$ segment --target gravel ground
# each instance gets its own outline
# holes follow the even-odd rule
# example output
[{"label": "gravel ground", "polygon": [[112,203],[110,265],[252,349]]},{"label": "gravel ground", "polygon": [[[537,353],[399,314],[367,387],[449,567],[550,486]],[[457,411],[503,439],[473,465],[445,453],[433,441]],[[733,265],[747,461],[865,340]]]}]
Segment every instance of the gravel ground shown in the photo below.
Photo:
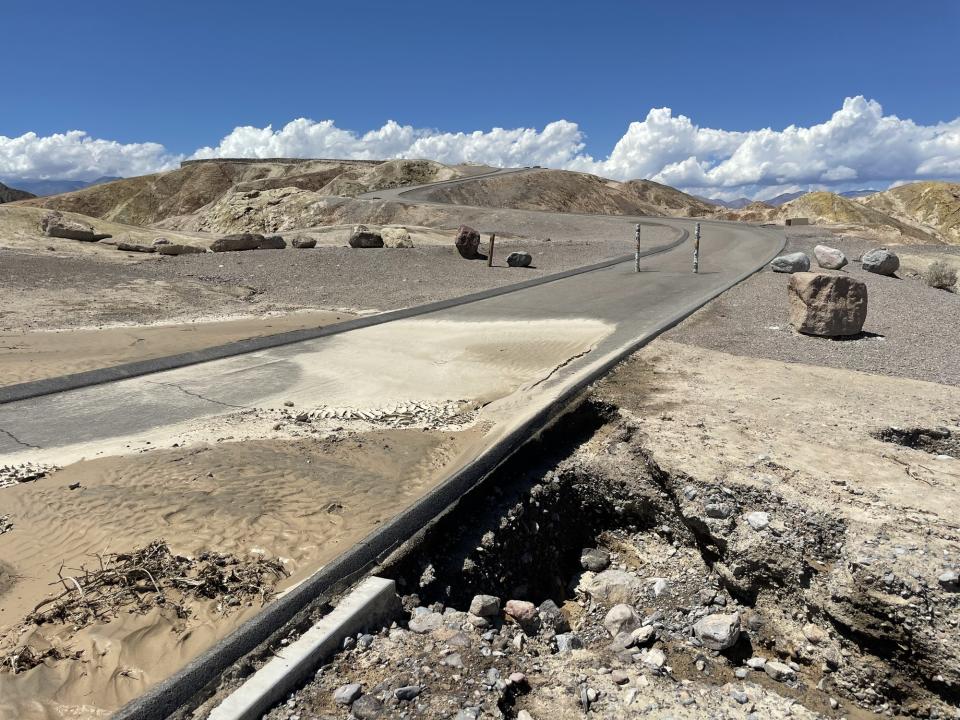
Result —
[{"label": "gravel ground", "polygon": [[[844,250],[851,263],[842,271],[866,282],[868,289],[868,313],[863,335],[857,339],[835,340],[800,335],[790,328],[786,286],[790,276],[765,269],[727,292],[666,335],[671,340],[739,355],[826,366],[956,385],[960,385],[960,363],[958,357],[960,336],[960,295],[927,287],[920,278],[911,274],[892,278],[864,272],[855,260],[877,243],[853,237],[825,237],[809,229],[787,229],[788,245],[784,252],[803,251],[813,257],[813,246],[822,243]],[[915,255],[960,253],[960,249],[941,246],[910,246],[903,249]],[[814,260],[812,270],[828,272],[818,269]]]},{"label": "gravel ground", "polygon": [[[632,252],[631,242],[623,240],[608,240],[535,242],[508,240],[496,242],[494,268],[488,268],[484,260],[469,261],[461,259],[453,247],[427,247],[407,249],[354,249],[347,247],[330,247],[298,251],[224,253],[168,258],[144,268],[153,278],[174,282],[184,279],[235,286],[254,287],[256,303],[277,307],[348,308],[383,311],[445,299],[563,271]],[[506,265],[506,255],[515,250],[528,250],[533,256],[533,268],[511,268]],[[674,234],[665,227],[649,231],[645,238],[650,246],[669,242]],[[487,249],[485,237],[480,251]]]}]

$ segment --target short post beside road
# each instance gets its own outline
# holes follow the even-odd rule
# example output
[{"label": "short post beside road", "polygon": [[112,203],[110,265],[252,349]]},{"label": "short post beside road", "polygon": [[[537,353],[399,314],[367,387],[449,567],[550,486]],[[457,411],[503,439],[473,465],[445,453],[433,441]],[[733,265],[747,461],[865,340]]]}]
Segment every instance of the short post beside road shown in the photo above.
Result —
[{"label": "short post beside road", "polygon": [[641,243],[641,225],[637,223],[635,234],[635,272],[640,272]]},{"label": "short post beside road", "polygon": [[699,255],[701,232],[701,226],[699,222],[696,225],[693,261],[693,270],[694,274],[698,274],[699,268]]},{"label": "short post beside road", "polygon": [[488,267],[492,267],[493,263],[494,253],[495,240],[496,236],[495,233],[491,233],[489,241],[488,260]]}]

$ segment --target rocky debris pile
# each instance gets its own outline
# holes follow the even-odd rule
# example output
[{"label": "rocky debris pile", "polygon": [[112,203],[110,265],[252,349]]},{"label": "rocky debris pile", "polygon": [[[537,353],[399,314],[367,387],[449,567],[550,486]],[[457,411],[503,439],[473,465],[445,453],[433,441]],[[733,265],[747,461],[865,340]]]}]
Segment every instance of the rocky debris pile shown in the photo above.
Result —
[{"label": "rocky debris pile", "polygon": [[843,268],[848,264],[848,260],[844,253],[837,249],[821,244],[814,247],[814,255],[819,266],[825,269],[838,270]]},{"label": "rocky debris pile", "polygon": [[899,268],[900,264],[899,257],[892,251],[886,248],[876,248],[864,253],[861,259],[861,266],[865,271],[877,274],[889,276],[893,276]]},{"label": "rocky debris pile", "polygon": [[58,469],[56,466],[32,463],[31,462],[15,465],[5,465],[0,468],[0,489],[28,482],[39,480],[46,477]]},{"label": "rocky debris pile", "polygon": [[461,256],[466,259],[479,259],[481,256],[479,252],[480,238],[480,233],[476,230],[466,225],[459,226],[455,240],[455,246]]},{"label": "rocky debris pile", "polygon": [[787,273],[806,272],[810,270],[810,259],[804,252],[794,252],[774,258],[769,265],[774,272]]},{"label": "rocky debris pile", "polygon": [[383,248],[385,245],[383,236],[378,232],[370,230],[366,225],[356,225],[348,241],[350,248]]},{"label": "rocky debris pile", "polygon": [[861,332],[867,316],[868,299],[866,284],[849,276],[818,273],[803,272],[792,274],[788,284],[788,294],[790,309],[790,324],[800,333],[825,337],[853,336]]},{"label": "rocky debris pile", "polygon": [[472,423],[476,418],[479,409],[476,404],[465,400],[458,400],[444,403],[428,403],[413,401],[398,403],[382,407],[366,408],[319,406],[307,410],[294,408],[293,404],[278,410],[278,420],[287,422],[308,423],[327,421],[361,422],[380,427],[393,428],[423,427],[433,429],[462,426]]},{"label": "rocky debris pile", "polygon": [[529,267],[532,261],[532,257],[530,253],[522,251],[516,251],[509,254],[506,261],[509,267]]},{"label": "rocky debris pile", "polygon": [[48,212],[40,220],[40,230],[45,236],[76,240],[86,242],[95,242],[112,237],[110,234],[96,232],[92,226],[85,223],[67,219],[59,212]]}]

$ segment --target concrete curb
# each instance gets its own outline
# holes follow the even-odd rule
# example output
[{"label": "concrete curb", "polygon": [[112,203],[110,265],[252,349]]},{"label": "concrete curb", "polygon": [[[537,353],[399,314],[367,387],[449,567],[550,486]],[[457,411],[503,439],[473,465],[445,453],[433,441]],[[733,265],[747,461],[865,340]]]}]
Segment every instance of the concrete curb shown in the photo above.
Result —
[{"label": "concrete curb", "polygon": [[584,390],[631,354],[688,317],[708,302],[761,269],[785,246],[785,237],[775,250],[752,270],[743,273],[727,284],[693,300],[688,307],[662,323],[659,327],[616,351],[603,363],[562,392],[553,402],[542,408],[493,446],[488,448],[470,463],[296,587],[287,595],[266,606],[260,613],[173,675],[130,702],[114,715],[114,720],[162,720],[186,703],[238,659],[265,640],[315,598],[360,576],[432,521],[508,459],[530,438],[543,430],[581,396]]},{"label": "concrete curb", "polygon": [[[585,273],[613,266],[633,259],[633,254],[620,256],[593,264],[520,282],[449,299],[353,319],[319,328],[310,328],[237,341],[196,351],[129,363],[78,373],[0,387],[0,405],[188,366],[205,362],[328,336],[426,314],[503,295]],[[645,257],[674,249],[687,240],[690,231],[672,229],[678,233],[677,239],[642,252],[640,257]],[[669,227],[655,223],[648,224]]]},{"label": "concrete curb", "polygon": [[368,577],[342,599],[333,611],[324,617],[297,640],[277,653],[276,657],[258,670],[209,714],[208,720],[255,720],[277,703],[320,663],[341,647],[345,638],[387,624],[399,615],[400,609],[394,581],[376,577]]}]

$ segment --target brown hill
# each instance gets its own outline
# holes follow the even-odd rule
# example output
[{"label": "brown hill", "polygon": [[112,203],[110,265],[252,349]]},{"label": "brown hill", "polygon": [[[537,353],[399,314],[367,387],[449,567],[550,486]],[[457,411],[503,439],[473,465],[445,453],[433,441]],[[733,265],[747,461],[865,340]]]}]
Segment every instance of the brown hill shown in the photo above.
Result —
[{"label": "brown hill", "polygon": [[431,199],[454,204],[500,208],[596,214],[698,217],[711,215],[717,208],[679,190],[647,180],[636,180],[623,183],[584,173],[556,170],[543,170],[538,172],[509,174],[480,179],[470,183],[445,186],[435,189],[431,194]]},{"label": "brown hill", "polygon": [[960,184],[941,182],[921,182],[904,185],[857,199],[858,202],[870,208],[891,216],[904,223],[915,227],[922,231],[936,233],[945,241],[952,244],[960,244]]},{"label": "brown hill", "polygon": [[224,161],[189,163],[174,171],[120,180],[59,195],[29,200],[25,204],[81,214],[127,224],[143,226],[153,225],[172,218],[188,216],[234,192],[248,193],[283,188],[295,188],[326,196],[337,195],[350,196],[373,190],[458,177],[458,171],[438,163],[420,160],[397,160],[380,163],[357,161]]},{"label": "brown hill", "polygon": [[861,203],[829,192],[816,192],[806,194],[788,203],[777,209],[777,219],[781,220],[792,217],[808,217],[813,223],[839,225],[850,231],[871,234],[884,241],[898,243],[940,243],[944,240],[935,232],[927,231],[900,221],[883,212],[876,210]]},{"label": "brown hill", "polygon": [[33,194],[25,191],[12,188],[0,183],[0,203],[8,203],[32,198],[36,197]]}]

